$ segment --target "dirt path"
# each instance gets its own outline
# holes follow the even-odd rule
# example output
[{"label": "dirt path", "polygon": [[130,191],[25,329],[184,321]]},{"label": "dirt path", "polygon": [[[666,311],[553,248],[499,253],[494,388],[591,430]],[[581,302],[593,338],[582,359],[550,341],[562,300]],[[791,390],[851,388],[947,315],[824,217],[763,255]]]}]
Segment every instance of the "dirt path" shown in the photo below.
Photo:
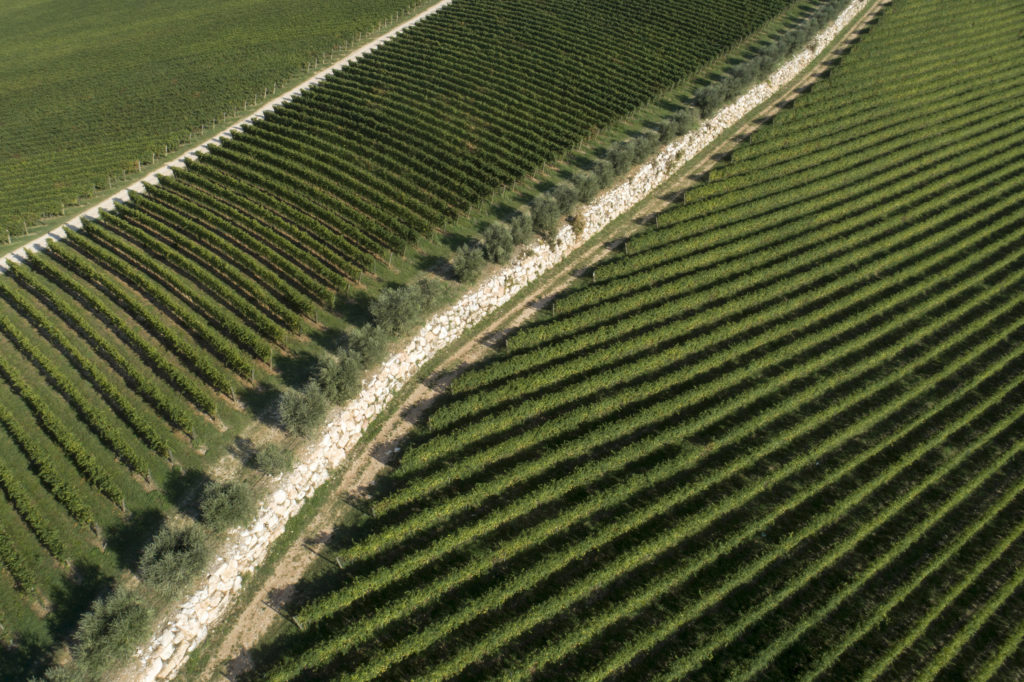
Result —
[{"label": "dirt path", "polygon": [[[358,456],[347,470],[328,500],[304,530],[302,539],[292,544],[278,561],[273,574],[261,587],[235,621],[231,630],[212,655],[200,678],[206,680],[213,679],[219,671],[231,680],[250,669],[251,663],[246,648],[258,640],[276,618],[281,618],[285,607],[291,600],[298,582],[315,561],[322,558],[317,552],[328,540],[339,518],[354,501],[365,498],[365,493],[381,471],[388,467],[373,457]],[[216,669],[222,663],[223,671]]]},{"label": "dirt path", "polygon": [[248,651],[269,628],[294,591],[296,584],[319,557],[316,550],[328,539],[345,503],[355,504],[364,499],[379,472],[389,470],[415,423],[427,412],[457,376],[500,346],[502,340],[534,315],[574,281],[574,275],[584,274],[640,227],[654,222],[657,216],[678,201],[686,189],[699,182],[714,165],[827,74],[838,56],[844,54],[863,32],[866,25],[878,15],[889,0],[876,0],[869,12],[846,28],[842,39],[805,74],[796,79],[760,107],[755,116],[732,131],[727,137],[707,148],[685,168],[662,185],[624,216],[557,266],[524,299],[499,311],[480,331],[452,346],[443,363],[428,377],[415,385],[383,424],[376,437],[351,455],[350,465],[328,501],[304,531],[302,539],[289,548],[270,577],[218,645],[200,679],[209,680],[219,673],[232,679],[249,667]]}]

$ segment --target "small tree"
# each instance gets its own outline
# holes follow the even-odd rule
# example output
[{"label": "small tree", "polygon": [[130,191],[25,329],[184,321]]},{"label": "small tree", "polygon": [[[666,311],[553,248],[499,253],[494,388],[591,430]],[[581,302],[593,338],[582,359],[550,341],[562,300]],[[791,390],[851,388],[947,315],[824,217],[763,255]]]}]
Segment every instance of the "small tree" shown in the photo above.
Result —
[{"label": "small tree", "polygon": [[551,243],[557,235],[557,227],[560,214],[557,200],[549,194],[541,194],[534,200],[531,211],[534,219],[534,229],[542,238]]},{"label": "small tree", "polygon": [[256,504],[250,488],[239,482],[234,481],[223,484],[210,484],[204,490],[199,503],[202,522],[217,531],[246,524],[252,519],[256,511]]},{"label": "small tree", "polygon": [[454,270],[456,278],[461,282],[467,283],[475,281],[479,276],[486,264],[484,253],[480,247],[463,244],[455,253],[452,260],[452,266]]},{"label": "small tree", "polygon": [[383,359],[386,354],[392,337],[386,331],[372,324],[362,326],[349,336],[349,350],[364,368],[371,366]]},{"label": "small tree", "polygon": [[334,356],[323,355],[318,361],[314,374],[317,382],[321,388],[328,403],[339,404],[355,395],[361,386],[360,382],[362,369],[358,358],[350,352],[346,351]]},{"label": "small tree", "polygon": [[658,149],[659,143],[659,138],[658,134],[652,131],[648,131],[635,140],[635,161],[639,162],[646,159],[650,156]]},{"label": "small tree", "polygon": [[673,118],[678,121],[680,134],[696,129],[699,126],[701,118],[699,111],[693,107],[686,106],[674,113]]},{"label": "small tree", "polygon": [[376,325],[392,335],[400,335],[416,324],[423,316],[440,302],[447,293],[447,285],[439,278],[425,277],[403,286],[380,291],[370,304],[369,308]]},{"label": "small tree", "polygon": [[200,527],[193,525],[181,530],[173,530],[165,525],[144,550],[140,562],[139,572],[143,579],[161,594],[169,595],[186,583],[204,567],[210,555],[210,550],[206,535]]},{"label": "small tree", "polygon": [[73,636],[73,647],[76,663],[85,662],[88,667],[100,672],[128,660],[136,644],[144,638],[153,611],[139,595],[124,586],[120,586],[110,594],[93,602],[89,611],[83,615]]},{"label": "small tree", "polygon": [[513,253],[514,243],[511,232],[504,224],[492,223],[485,227],[482,234],[484,242],[484,253],[487,259],[495,263],[504,264],[509,261]]},{"label": "small tree", "polygon": [[785,45],[778,40],[776,40],[762,47],[761,50],[761,55],[767,60],[770,65],[774,67],[785,54]]},{"label": "small tree", "polygon": [[252,466],[262,473],[269,475],[275,475],[284,471],[290,468],[292,463],[292,454],[287,450],[276,444],[267,444],[257,450],[253,455],[252,462]]},{"label": "small tree", "polygon": [[580,171],[574,174],[572,182],[575,185],[579,201],[584,203],[589,201],[594,198],[600,189],[598,179],[595,173],[591,171]]},{"label": "small tree", "polygon": [[673,116],[669,116],[660,126],[659,131],[659,136],[662,143],[667,142],[680,134],[680,125],[678,119]]},{"label": "small tree", "polygon": [[278,414],[281,425],[289,432],[306,436],[311,436],[322,423],[326,414],[328,404],[323,391],[315,380],[310,380],[301,391],[286,389],[281,395],[278,405]]},{"label": "small tree", "polygon": [[615,172],[611,161],[607,158],[597,159],[594,165],[593,171],[598,181],[599,187],[603,189],[609,187],[615,179]]},{"label": "small tree", "polygon": [[694,95],[694,103],[700,112],[702,118],[708,118],[722,107],[725,102],[725,94],[723,86],[719,83],[715,83],[704,86],[696,91]]},{"label": "small tree", "polygon": [[608,157],[612,165],[615,175],[623,175],[630,167],[634,163],[636,156],[636,146],[633,140],[623,140],[613,146],[609,153]]},{"label": "small tree", "polygon": [[408,287],[399,287],[381,290],[369,304],[369,311],[376,325],[382,329],[396,335],[402,332],[410,322],[420,314],[417,297]]},{"label": "small tree", "polygon": [[420,309],[420,318],[426,312],[430,311],[443,301],[450,293],[450,284],[444,280],[436,277],[424,277],[409,286],[413,291]]},{"label": "small tree", "polygon": [[519,245],[527,243],[532,235],[533,227],[533,221],[528,209],[523,208],[512,216],[509,221],[509,230],[514,244]]},{"label": "small tree", "polygon": [[554,187],[551,193],[557,203],[560,215],[566,215],[570,213],[575,206],[578,200],[578,193],[575,185],[569,182],[561,182]]}]

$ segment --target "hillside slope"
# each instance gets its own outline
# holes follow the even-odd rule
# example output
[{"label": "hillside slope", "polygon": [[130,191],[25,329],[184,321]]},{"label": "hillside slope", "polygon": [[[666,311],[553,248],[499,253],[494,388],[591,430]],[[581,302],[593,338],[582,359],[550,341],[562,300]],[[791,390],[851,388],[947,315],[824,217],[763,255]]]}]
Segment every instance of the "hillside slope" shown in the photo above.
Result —
[{"label": "hillside slope", "polygon": [[[689,1],[637,3],[520,2],[455,3],[310,91],[165,182],[0,275],[0,482],[4,494],[0,502],[0,640],[5,648],[0,676],[18,677],[43,667],[93,598],[142,576],[145,607],[166,602],[166,589],[151,599],[153,555],[144,555],[145,544],[161,526],[174,534],[158,555],[168,562],[202,564],[202,553],[188,548],[205,526],[197,499],[204,491],[234,480],[260,492],[261,475],[240,466],[251,454],[250,430],[272,431],[276,396],[307,384],[319,357],[331,356],[367,315],[365,285],[408,279],[452,248],[437,242],[452,219],[511,181],[527,177],[643,103],[666,94],[784,10],[803,16],[808,8],[788,0],[728,4]],[[163,574],[169,584],[192,577],[183,569]],[[621,173],[634,157],[615,156]],[[644,134],[649,153],[659,131]],[[709,11],[726,6],[728,16]]]},{"label": "hillside slope", "polygon": [[1024,390],[1023,207],[1020,37],[1024,22],[1014,1],[898,0],[831,76],[738,150],[705,184],[553,304],[550,315],[509,338],[505,352],[459,377],[402,460],[359,537],[335,552],[340,567],[319,578],[320,593],[291,612],[301,629],[266,645],[259,679],[806,679],[1015,679],[1024,671],[1020,612],[1024,606]]}]

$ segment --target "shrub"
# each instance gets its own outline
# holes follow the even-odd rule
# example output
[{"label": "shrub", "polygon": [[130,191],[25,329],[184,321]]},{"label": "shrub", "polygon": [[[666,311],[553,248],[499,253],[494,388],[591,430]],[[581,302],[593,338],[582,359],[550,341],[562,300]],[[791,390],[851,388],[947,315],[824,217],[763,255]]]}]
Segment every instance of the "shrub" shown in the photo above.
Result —
[{"label": "shrub", "polygon": [[654,153],[659,148],[659,138],[657,133],[650,131],[645,133],[635,140],[636,149],[635,154],[635,160],[638,162],[646,159]]},{"label": "shrub", "polygon": [[349,349],[353,356],[359,360],[363,367],[368,367],[374,365],[385,357],[392,337],[384,330],[370,323],[354,331],[349,338]]},{"label": "shrub", "polygon": [[777,47],[772,51],[778,53],[777,59],[781,59],[795,51],[796,47],[797,47],[796,38],[792,33],[786,33],[777,40],[776,45]]},{"label": "shrub", "polygon": [[558,222],[560,215],[557,200],[549,194],[541,194],[534,200],[531,211],[534,219],[534,230],[549,243],[553,241],[557,233]]},{"label": "shrub", "polygon": [[435,278],[423,278],[418,281],[401,286],[380,291],[370,304],[369,309],[377,326],[393,335],[398,335],[406,331],[421,319],[426,311],[430,311],[447,293],[447,288],[444,282]]},{"label": "shrub", "polygon": [[181,530],[173,530],[165,525],[143,552],[140,562],[139,572],[143,579],[157,591],[164,595],[169,595],[186,583],[204,567],[210,554],[209,544],[206,535],[199,526],[193,525]]},{"label": "shrub", "polygon": [[708,118],[724,105],[726,99],[723,86],[719,83],[715,83],[704,86],[696,91],[694,95],[694,104],[699,110],[702,118]]},{"label": "shrub", "polygon": [[595,173],[591,171],[580,171],[574,174],[572,181],[576,188],[578,198],[580,202],[588,202],[595,197],[600,189],[599,181]]},{"label": "shrub", "polygon": [[398,287],[385,289],[379,292],[370,303],[369,311],[374,321],[377,326],[393,335],[397,335],[404,330],[411,320],[420,314],[417,304],[416,296],[411,294],[410,290],[405,287]]},{"label": "shrub", "polygon": [[777,64],[786,53],[786,43],[779,39],[761,48],[761,55],[773,65]]},{"label": "shrub", "polygon": [[333,404],[339,404],[357,394],[361,386],[361,381],[362,368],[358,358],[353,353],[345,351],[336,356],[324,355],[318,361],[314,374],[316,381],[323,392],[326,402]]},{"label": "shrub", "polygon": [[670,116],[660,125],[659,132],[659,136],[662,143],[667,142],[680,134],[681,130],[679,120],[674,116]]},{"label": "shrub", "polygon": [[200,512],[202,521],[214,530],[221,530],[246,524],[252,519],[256,512],[256,504],[250,488],[242,483],[234,481],[223,484],[210,484],[204,490],[199,503]]},{"label": "shrub", "polygon": [[74,659],[69,663],[62,666],[55,665],[46,670],[44,679],[48,682],[83,682],[90,679],[84,672],[84,666],[83,659]]},{"label": "shrub", "polygon": [[260,448],[253,454],[252,461],[252,466],[262,473],[269,475],[275,475],[284,471],[290,468],[292,463],[292,456],[291,452],[276,444],[267,444]]},{"label": "shrub", "polygon": [[608,157],[611,163],[615,175],[621,175],[625,173],[635,161],[636,157],[636,146],[634,140],[623,140],[613,146],[609,153]]},{"label": "shrub", "polygon": [[509,230],[514,244],[521,245],[528,242],[533,230],[533,221],[528,209],[523,208],[512,216],[509,221]]},{"label": "shrub", "polygon": [[701,118],[698,110],[693,107],[686,106],[673,114],[673,118],[678,121],[680,134],[696,129],[700,123]]},{"label": "shrub", "polygon": [[606,188],[611,185],[615,178],[615,172],[611,161],[607,158],[597,159],[594,165],[593,171],[598,181],[600,188]]},{"label": "shrub", "polygon": [[431,310],[444,300],[450,294],[450,283],[436,277],[424,277],[413,284],[408,286],[414,290],[421,308],[421,315]]},{"label": "shrub", "polygon": [[[98,672],[126,661],[132,653],[135,645],[145,637],[152,614],[152,610],[137,593],[121,585],[110,594],[93,602],[90,609],[81,619],[73,638],[73,647],[76,663],[84,663]],[[60,678],[65,669],[54,669],[54,675],[48,675],[51,679]]]},{"label": "shrub", "polygon": [[305,436],[311,436],[322,423],[327,411],[328,403],[323,391],[315,380],[310,380],[301,391],[287,389],[281,394],[278,405],[278,415],[280,423],[288,432]]},{"label": "shrub", "polygon": [[776,60],[767,54],[763,54],[752,59],[753,76],[752,81],[760,81],[769,76],[775,66]]},{"label": "shrub", "polygon": [[510,230],[504,224],[492,223],[485,227],[482,234],[484,242],[483,250],[487,259],[495,263],[504,264],[509,261],[513,253],[514,243]]},{"label": "shrub", "polygon": [[455,253],[452,260],[452,266],[454,270],[456,278],[461,282],[467,283],[475,281],[479,276],[483,269],[486,263],[484,253],[480,247],[467,245],[463,244]]},{"label": "shrub", "polygon": [[551,194],[557,203],[560,214],[565,215],[569,214],[575,206],[578,200],[578,193],[575,185],[569,182],[563,182],[558,184],[552,189]]}]

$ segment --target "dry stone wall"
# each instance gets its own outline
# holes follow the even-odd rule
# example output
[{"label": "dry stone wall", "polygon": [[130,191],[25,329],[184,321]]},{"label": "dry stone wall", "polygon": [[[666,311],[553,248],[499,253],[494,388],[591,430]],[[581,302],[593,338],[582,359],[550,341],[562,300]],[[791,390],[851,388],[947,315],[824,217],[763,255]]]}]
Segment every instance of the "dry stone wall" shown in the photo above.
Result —
[{"label": "dry stone wall", "polygon": [[240,589],[243,575],[254,571],[265,558],[270,544],[281,535],[286,524],[352,449],[372,420],[384,410],[393,395],[442,349],[503,304],[652,191],[721,134],[801,72],[870,0],[856,0],[806,49],[779,68],[766,82],[755,86],[700,127],[666,146],[656,157],[634,171],[621,184],[605,192],[577,213],[581,232],[576,235],[568,224],[562,226],[553,246],[540,244],[468,293],[455,304],[431,318],[401,352],[390,357],[365,384],[360,394],[332,414],[318,441],[302,453],[294,470],[280,476],[273,493],[262,503],[255,523],[231,535],[198,590],[176,609],[148,645],[137,651],[135,674],[129,677],[149,681],[173,677],[189,654],[206,638],[209,629],[227,610]]}]

